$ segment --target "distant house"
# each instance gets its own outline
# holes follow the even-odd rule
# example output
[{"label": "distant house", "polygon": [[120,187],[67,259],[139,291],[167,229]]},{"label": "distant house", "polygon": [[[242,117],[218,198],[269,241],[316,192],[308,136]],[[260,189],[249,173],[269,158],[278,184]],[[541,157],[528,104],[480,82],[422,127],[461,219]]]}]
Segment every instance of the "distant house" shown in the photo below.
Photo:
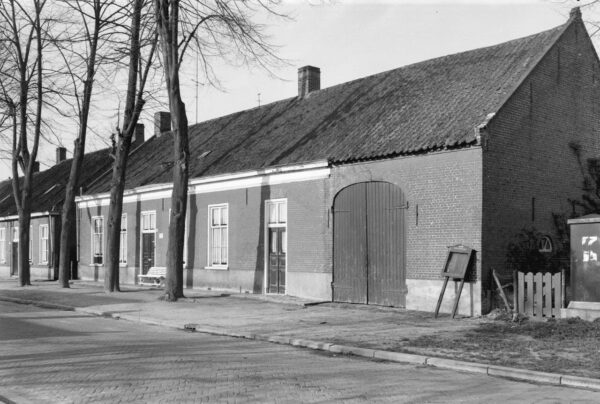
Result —
[{"label": "distant house", "polygon": [[[65,189],[72,163],[72,159],[66,159],[66,150],[63,146],[56,149],[56,161],[55,165],[46,170],[34,173],[33,177],[32,206],[29,255],[32,280],[39,279],[51,280],[58,279],[59,247],[61,227],[61,212],[65,194]],[[18,214],[13,195],[12,180],[0,182],[0,277],[18,276],[17,256],[18,252]],[[111,159],[109,155],[111,149],[104,149],[93,152],[85,153],[80,180],[79,192],[85,192],[90,183],[110,169]],[[73,235],[71,274],[72,278],[77,278],[77,230],[75,226],[71,231]],[[137,145],[143,142],[143,125],[139,125],[136,132]]]},{"label": "distant house", "polygon": [[[552,213],[568,208],[568,198],[581,195],[580,166],[568,145],[578,143],[583,156],[597,156],[600,149],[600,65],[577,8],[564,25],[527,37],[488,47],[429,60],[327,88],[320,89],[320,69],[309,66],[299,69],[298,96],[191,126],[189,199],[185,251],[185,286],[292,295],[325,300],[395,306],[433,311],[442,285],[441,271],[449,245],[463,244],[476,250],[476,262],[461,298],[460,313],[477,314],[490,309],[491,268],[510,278],[505,265],[507,245],[521,229],[532,226],[547,234],[553,234]],[[165,266],[172,182],[172,143],[168,113],[156,114],[155,135],[133,153],[129,161],[122,222],[121,281],[131,283],[154,266]],[[84,279],[100,279],[103,275],[110,175],[98,179],[79,199],[79,275]],[[448,311],[454,291],[449,289],[443,310]]]}]

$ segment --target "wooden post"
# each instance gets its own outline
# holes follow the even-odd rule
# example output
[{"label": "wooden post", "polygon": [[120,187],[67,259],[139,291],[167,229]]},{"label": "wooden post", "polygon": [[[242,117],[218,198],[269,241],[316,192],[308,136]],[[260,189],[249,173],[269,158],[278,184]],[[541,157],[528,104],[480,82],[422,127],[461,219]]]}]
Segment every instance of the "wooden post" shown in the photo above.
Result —
[{"label": "wooden post", "polygon": [[564,268],[562,268],[561,271],[561,290],[562,294],[561,299],[561,308],[566,308],[566,279],[565,281],[566,272]]},{"label": "wooden post", "polygon": [[514,313],[518,313],[518,274],[516,270],[513,270],[513,311]]},{"label": "wooden post", "polygon": [[447,286],[448,280],[450,278],[446,277],[445,278],[444,283],[438,300],[435,311],[434,317],[437,318],[438,316],[442,301],[445,290]]},{"label": "wooden post", "polygon": [[498,289],[501,297],[506,307],[507,311],[511,312],[511,309],[508,303],[508,301],[504,292],[501,284],[497,276],[495,269],[492,269],[492,274]]},{"label": "wooden post", "polygon": [[462,278],[460,283],[458,292],[456,296],[452,313],[452,318],[454,319],[455,316],[457,311],[460,297],[464,284],[464,278]]}]

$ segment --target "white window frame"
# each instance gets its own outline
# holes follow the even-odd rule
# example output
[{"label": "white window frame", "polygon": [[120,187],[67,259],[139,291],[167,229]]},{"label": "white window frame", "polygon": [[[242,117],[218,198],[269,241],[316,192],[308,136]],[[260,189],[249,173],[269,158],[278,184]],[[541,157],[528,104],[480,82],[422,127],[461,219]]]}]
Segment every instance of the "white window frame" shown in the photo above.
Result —
[{"label": "white window frame", "polygon": [[[142,233],[156,233],[157,228],[156,223],[156,211],[154,210],[150,210],[146,211],[142,211],[140,215],[140,228]],[[144,228],[145,221],[145,217],[155,218],[153,219],[155,220],[150,219],[150,227],[148,228]]]},{"label": "white window frame", "polygon": [[120,228],[120,233],[119,238],[120,236],[119,249],[119,265],[126,266],[127,264],[128,245],[127,240],[127,231],[128,227],[127,218],[127,213],[123,213],[121,217]]},{"label": "white window frame", "polygon": [[[40,224],[39,227],[39,258],[39,264],[47,264],[49,260],[49,228],[48,224]],[[43,228],[45,231],[46,238],[43,238],[44,232]],[[45,254],[44,252],[45,249]]]},{"label": "white window frame", "polygon": [[[288,281],[289,255],[288,246],[289,232],[288,225],[289,221],[288,216],[288,198],[280,198],[276,199],[266,200],[264,204],[264,239],[264,267],[263,294],[268,294],[268,279],[269,251],[270,247],[269,242],[269,228],[285,228],[286,235],[285,244],[286,265],[285,270],[285,277],[286,281],[285,290],[285,294],[288,294],[289,286]],[[276,205],[276,219],[273,223],[270,219],[270,206]],[[285,221],[280,220],[280,214],[282,206],[284,208],[285,216]]]},{"label": "white window frame", "polygon": [[[91,258],[90,264],[96,266],[104,266],[105,247],[104,232],[105,234],[104,228],[105,230],[104,217],[102,216],[92,216],[91,221],[91,247],[90,251],[91,255],[90,260]],[[99,263],[95,262],[95,238],[94,236],[99,233],[94,232],[96,227],[95,224],[96,220],[101,220],[102,224],[102,232],[100,238],[100,248],[101,246],[100,256],[102,261]]]},{"label": "white window frame", "polygon": [[[222,203],[220,204],[214,204],[208,205],[207,226],[207,265],[206,269],[214,269],[227,270],[229,265],[230,250],[229,245],[229,203]],[[212,248],[214,247],[211,245],[212,237],[212,231],[217,228],[221,229],[221,233],[225,228],[226,234],[226,252],[227,256],[226,263],[217,264],[213,263]],[[212,213],[216,208],[221,210],[226,209],[226,219],[225,224],[221,223],[217,226],[213,226],[212,221]],[[221,251],[223,248],[221,245]]]},{"label": "white window frame", "polygon": [[6,227],[0,227],[0,263],[6,263]]}]

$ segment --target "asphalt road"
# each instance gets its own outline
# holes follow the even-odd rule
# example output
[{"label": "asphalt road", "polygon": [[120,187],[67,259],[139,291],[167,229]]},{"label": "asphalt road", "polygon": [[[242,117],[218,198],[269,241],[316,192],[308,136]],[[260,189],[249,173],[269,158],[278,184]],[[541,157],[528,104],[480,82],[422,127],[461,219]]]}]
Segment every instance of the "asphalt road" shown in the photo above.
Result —
[{"label": "asphalt road", "polygon": [[524,383],[478,375],[336,355],[270,343],[192,333],[120,320],[91,317],[72,312],[41,309],[36,307],[0,302],[0,402],[79,403],[208,402],[243,403],[250,402],[275,403],[380,402],[405,403],[528,403],[600,403],[600,393],[590,391]]}]

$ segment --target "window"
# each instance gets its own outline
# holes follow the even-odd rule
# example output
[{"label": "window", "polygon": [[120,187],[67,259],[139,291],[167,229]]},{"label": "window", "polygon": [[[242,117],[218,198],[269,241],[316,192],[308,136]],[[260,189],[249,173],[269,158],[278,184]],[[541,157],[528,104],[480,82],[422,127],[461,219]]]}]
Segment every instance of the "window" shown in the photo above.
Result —
[{"label": "window", "polygon": [[92,217],[92,264],[103,265],[103,251],[104,253],[103,236],[104,227],[103,224],[103,217]]},{"label": "window", "polygon": [[40,243],[39,244],[39,259],[41,264],[48,264],[49,237],[48,228],[48,224],[44,225],[39,225],[39,231],[40,235],[39,236]]},{"label": "window", "polygon": [[120,239],[119,262],[121,264],[127,264],[127,214],[122,214],[120,228]]},{"label": "window", "polygon": [[14,226],[12,229],[12,241],[16,243],[20,242],[19,241],[19,228],[18,226]]},{"label": "window", "polygon": [[142,231],[145,232],[154,232],[156,229],[156,214],[153,210],[152,212],[142,212]]},{"label": "window", "polygon": [[276,225],[285,225],[287,222],[287,202],[288,201],[284,200],[274,201],[268,201],[267,203],[269,218],[269,225],[273,227]]},{"label": "window", "polygon": [[213,205],[209,206],[209,263],[208,261],[209,267],[226,267],[228,263],[228,205]]},{"label": "window", "polygon": [[551,253],[553,250],[552,241],[550,237],[548,236],[542,236],[538,241],[538,251],[544,253]]},{"label": "window", "polygon": [[6,240],[6,229],[7,228],[4,227],[0,228],[0,262],[5,264],[6,260],[6,248],[5,244]]}]

